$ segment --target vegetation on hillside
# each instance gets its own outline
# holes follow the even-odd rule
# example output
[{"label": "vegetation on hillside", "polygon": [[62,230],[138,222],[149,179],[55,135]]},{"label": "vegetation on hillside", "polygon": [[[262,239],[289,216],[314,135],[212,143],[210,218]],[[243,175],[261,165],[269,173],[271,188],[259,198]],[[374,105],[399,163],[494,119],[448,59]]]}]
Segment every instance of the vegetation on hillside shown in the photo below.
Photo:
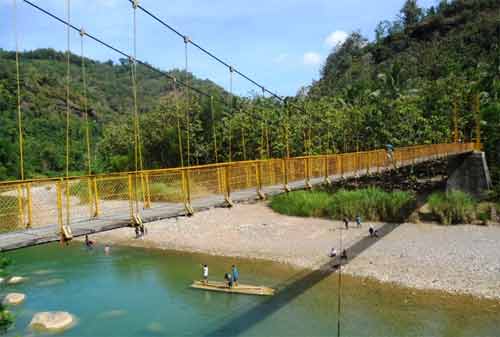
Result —
[{"label": "vegetation on hillside", "polygon": [[[20,70],[25,156],[26,177],[61,175],[65,168],[66,54],[48,48],[20,53]],[[131,157],[133,153],[131,126],[133,102],[130,63],[123,58],[116,64],[110,61],[104,62],[85,59],[88,105],[92,143],[93,172],[130,169],[128,162],[123,156]],[[159,165],[168,166],[177,164],[176,135],[171,129],[175,124],[168,117],[170,110],[159,116],[158,110],[164,106],[165,100],[175,92],[180,95],[180,89],[174,92],[175,84],[167,78],[144,66],[139,66],[137,75],[139,110],[142,119],[143,139],[149,166]],[[17,120],[17,98],[15,52],[0,51],[0,180],[20,178]],[[84,114],[84,92],[82,76],[81,57],[71,54],[70,133],[70,170],[76,174],[86,172],[86,152]],[[215,96],[215,108],[220,110],[220,100],[227,95],[222,88],[207,80],[200,80],[176,69],[168,73]],[[203,101],[199,106],[190,105],[209,117],[209,101]]]},{"label": "vegetation on hillside", "polygon": [[419,7],[415,0],[407,0],[395,22],[383,21],[376,27],[376,41],[369,42],[356,31],[329,55],[322,69],[321,78],[308,89],[307,99],[321,102],[335,97],[353,110],[350,121],[353,125],[356,142],[365,146],[376,146],[387,142],[404,146],[409,139],[418,143],[434,142],[452,138],[454,109],[458,115],[459,140],[470,140],[474,138],[475,112],[481,112],[482,137],[496,186],[500,185],[500,77],[500,2],[496,0],[467,0],[441,1],[439,5],[426,10]]},{"label": "vegetation on hillside", "polygon": [[[426,9],[420,8],[415,0],[406,0],[397,20],[380,22],[376,30],[376,40],[371,42],[356,32],[332,51],[325,63],[319,80],[287,100],[286,108],[272,99],[259,96],[230,98],[226,92],[212,83],[175,70],[170,73],[182,79],[188,77],[193,86],[212,93],[216,97],[213,112],[209,99],[184,90],[174,90],[174,82],[142,66],[138,68],[139,103],[142,147],[145,168],[173,167],[181,164],[177,128],[180,124],[184,164],[200,164],[218,161],[328,153],[370,149],[389,143],[399,146],[452,141],[453,131],[453,111],[458,113],[459,139],[469,141],[475,137],[475,112],[481,111],[482,137],[496,186],[500,186],[500,74],[500,3],[496,0],[465,0],[443,1],[437,6]],[[50,50],[38,50],[21,54],[22,106],[24,117],[26,177],[62,174],[64,170],[65,54]],[[89,111],[91,118],[93,172],[121,171],[133,168],[134,159],[130,65],[126,59],[117,63],[86,60],[88,73]],[[16,110],[15,60],[13,52],[0,51],[0,179],[14,179],[19,177],[19,167]],[[83,92],[81,76],[81,58],[72,54],[71,111],[71,171],[84,174],[86,157],[82,117],[83,107]],[[214,149],[214,129],[217,142],[217,158]],[[300,105],[303,111],[293,108]]]}]

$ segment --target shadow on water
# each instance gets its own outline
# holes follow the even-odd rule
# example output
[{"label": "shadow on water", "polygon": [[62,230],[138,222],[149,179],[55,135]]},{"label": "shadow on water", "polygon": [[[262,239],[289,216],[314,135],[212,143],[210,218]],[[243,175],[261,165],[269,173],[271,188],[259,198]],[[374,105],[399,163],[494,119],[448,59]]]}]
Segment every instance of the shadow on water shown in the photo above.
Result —
[{"label": "shadow on water", "polygon": [[[278,286],[278,291],[276,295],[231,319],[231,320],[214,330],[207,333],[205,336],[210,337],[232,335],[239,335],[247,331],[257,324],[265,319],[285,306],[296,298],[328,277],[338,269],[339,262],[338,259],[333,259],[323,265],[317,270],[310,272],[302,273]],[[343,263],[343,266],[370,247],[397,228],[400,224],[384,224],[378,231],[378,238],[367,236],[357,242],[347,249],[348,261]]]}]

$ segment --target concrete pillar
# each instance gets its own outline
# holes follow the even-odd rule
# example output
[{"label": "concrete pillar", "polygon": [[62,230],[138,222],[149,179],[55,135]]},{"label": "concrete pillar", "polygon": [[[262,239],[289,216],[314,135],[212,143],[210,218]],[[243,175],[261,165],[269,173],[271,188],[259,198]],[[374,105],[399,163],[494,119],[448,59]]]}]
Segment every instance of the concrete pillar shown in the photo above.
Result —
[{"label": "concrete pillar", "polygon": [[456,190],[461,190],[477,198],[482,198],[491,189],[492,185],[485,154],[484,152],[473,152],[449,158],[448,163],[448,170],[447,191]]}]

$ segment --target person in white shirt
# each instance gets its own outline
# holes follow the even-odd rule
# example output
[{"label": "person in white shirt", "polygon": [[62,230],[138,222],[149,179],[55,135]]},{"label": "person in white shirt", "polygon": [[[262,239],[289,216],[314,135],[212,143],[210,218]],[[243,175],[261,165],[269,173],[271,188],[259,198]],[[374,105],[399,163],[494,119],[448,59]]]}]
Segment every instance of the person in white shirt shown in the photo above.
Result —
[{"label": "person in white shirt", "polygon": [[334,258],[335,257],[337,256],[337,252],[335,248],[332,248],[330,253],[330,257]]},{"label": "person in white shirt", "polygon": [[204,283],[207,283],[208,281],[208,266],[205,264],[204,263],[202,270],[203,268],[203,277]]}]

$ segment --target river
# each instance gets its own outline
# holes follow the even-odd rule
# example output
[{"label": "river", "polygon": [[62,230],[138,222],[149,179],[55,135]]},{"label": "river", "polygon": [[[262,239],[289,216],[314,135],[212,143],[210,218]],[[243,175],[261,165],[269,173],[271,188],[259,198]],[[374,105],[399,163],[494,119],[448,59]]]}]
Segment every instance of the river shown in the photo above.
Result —
[{"label": "river", "polygon": [[[28,295],[24,303],[11,309],[15,316],[15,325],[6,336],[18,336],[41,335],[30,330],[28,326],[33,314],[39,311],[67,311],[79,318],[76,325],[60,335],[65,336],[249,336],[337,336],[337,313],[338,275],[300,270],[285,265],[256,260],[247,260],[154,250],[112,247],[110,255],[106,255],[101,245],[90,251],[78,242],[62,248],[58,244],[30,248],[5,254],[13,260],[9,273],[28,277],[27,281],[21,285],[3,287],[1,293],[17,291]],[[440,292],[424,292],[383,284],[373,281],[343,276],[342,285],[341,336],[498,336],[500,332],[500,305],[497,301],[481,300],[467,296],[448,295]],[[206,292],[189,288],[190,281],[200,278],[202,262],[209,264],[210,278],[220,280],[234,262],[239,266],[242,282],[277,287],[279,293],[272,298]]]}]

